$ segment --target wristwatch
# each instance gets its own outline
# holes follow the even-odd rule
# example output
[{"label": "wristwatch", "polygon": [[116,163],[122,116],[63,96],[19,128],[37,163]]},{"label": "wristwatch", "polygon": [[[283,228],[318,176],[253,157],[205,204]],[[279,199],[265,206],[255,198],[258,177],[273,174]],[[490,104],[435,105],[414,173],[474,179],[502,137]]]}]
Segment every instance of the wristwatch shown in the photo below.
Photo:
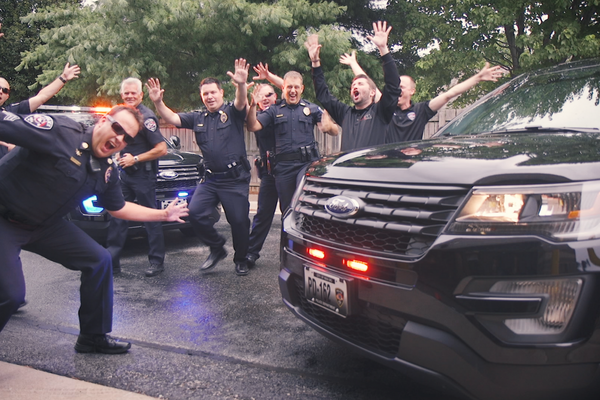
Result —
[{"label": "wristwatch", "polygon": [[138,157],[139,156],[134,156],[134,164],[137,164],[139,160]]}]

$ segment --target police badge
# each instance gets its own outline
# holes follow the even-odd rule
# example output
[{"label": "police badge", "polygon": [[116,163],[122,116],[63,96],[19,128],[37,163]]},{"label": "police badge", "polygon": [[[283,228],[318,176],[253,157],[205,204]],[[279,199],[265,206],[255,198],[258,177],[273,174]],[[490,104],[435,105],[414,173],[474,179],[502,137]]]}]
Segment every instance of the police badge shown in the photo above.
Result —
[{"label": "police badge", "polygon": [[309,107],[304,107],[303,109],[303,113],[307,116],[308,116],[312,113],[311,112]]},{"label": "police badge", "polygon": [[145,128],[152,132],[156,131],[157,127],[156,121],[154,119],[150,118],[149,118],[145,120],[144,123]]},{"label": "police badge", "polygon": [[222,123],[223,123],[227,122],[228,118],[227,114],[221,110],[219,111],[220,115],[220,119]]}]

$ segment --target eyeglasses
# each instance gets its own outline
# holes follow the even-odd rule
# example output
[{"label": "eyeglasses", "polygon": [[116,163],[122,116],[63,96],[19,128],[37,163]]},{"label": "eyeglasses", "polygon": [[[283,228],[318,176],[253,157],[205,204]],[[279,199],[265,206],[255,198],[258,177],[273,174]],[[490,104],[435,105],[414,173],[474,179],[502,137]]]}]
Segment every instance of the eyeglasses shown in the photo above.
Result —
[{"label": "eyeglasses", "polygon": [[10,94],[11,89],[9,88],[0,87],[1,92],[5,94]]},{"label": "eyeglasses", "polygon": [[123,139],[125,143],[130,144],[132,144],[134,140],[134,137],[133,137],[127,133],[123,127],[112,117],[110,115],[106,115],[107,120],[111,123],[111,127],[112,129],[118,136],[123,135],[124,137]]}]

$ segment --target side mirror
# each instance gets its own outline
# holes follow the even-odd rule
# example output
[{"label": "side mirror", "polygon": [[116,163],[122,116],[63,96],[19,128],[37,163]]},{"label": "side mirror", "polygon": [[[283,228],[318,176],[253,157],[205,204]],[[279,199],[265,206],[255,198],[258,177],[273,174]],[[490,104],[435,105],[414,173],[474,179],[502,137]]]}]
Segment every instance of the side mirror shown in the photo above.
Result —
[{"label": "side mirror", "polygon": [[181,141],[179,137],[177,136],[171,136],[169,140],[175,149],[180,150],[181,148]]}]

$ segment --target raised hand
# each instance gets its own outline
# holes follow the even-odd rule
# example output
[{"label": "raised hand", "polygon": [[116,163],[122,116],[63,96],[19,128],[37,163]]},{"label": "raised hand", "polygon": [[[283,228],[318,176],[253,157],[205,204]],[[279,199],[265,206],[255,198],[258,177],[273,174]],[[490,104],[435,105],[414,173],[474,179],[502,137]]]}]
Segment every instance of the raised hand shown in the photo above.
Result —
[{"label": "raised hand", "polygon": [[241,58],[235,60],[234,64],[235,68],[235,74],[227,70],[227,75],[236,83],[239,85],[246,83],[248,77],[248,73],[250,65],[246,61],[245,59]]},{"label": "raised hand", "polygon": [[318,43],[318,34],[314,34],[309,36],[304,44],[308,51],[309,57],[310,58],[312,62],[316,62],[320,61],[320,48],[323,46]]},{"label": "raised hand", "polygon": [[158,78],[151,78],[147,80],[146,86],[148,90],[149,98],[154,102],[162,101],[163,97],[164,89],[161,89],[161,87],[160,82]]},{"label": "raised hand", "polygon": [[77,65],[70,66],[70,64],[66,62],[62,75],[67,81],[77,78],[80,72],[80,67]]},{"label": "raised hand", "polygon": [[366,37],[379,48],[381,54],[385,50],[387,50],[387,45],[389,34],[392,28],[387,26],[387,21],[378,21],[373,23],[374,34]]},{"label": "raised hand", "polygon": [[257,76],[253,77],[253,80],[267,80],[269,76],[269,72],[268,64],[263,64],[262,62],[257,65],[253,67],[254,71],[258,74]]}]

